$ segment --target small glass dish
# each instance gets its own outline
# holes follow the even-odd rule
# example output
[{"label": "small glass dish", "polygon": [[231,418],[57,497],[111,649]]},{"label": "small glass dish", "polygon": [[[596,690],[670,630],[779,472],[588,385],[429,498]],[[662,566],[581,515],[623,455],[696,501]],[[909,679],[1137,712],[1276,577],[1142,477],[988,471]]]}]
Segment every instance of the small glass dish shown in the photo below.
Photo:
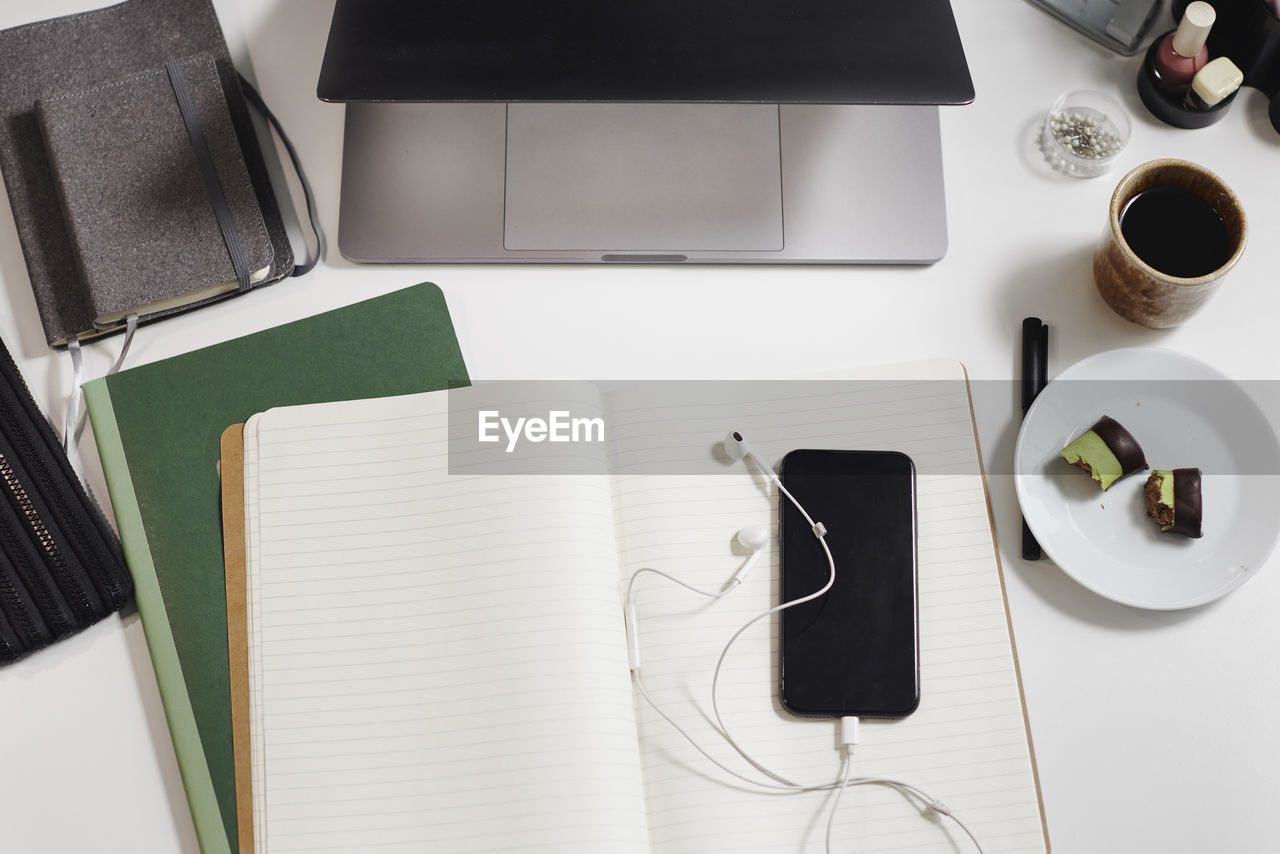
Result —
[{"label": "small glass dish", "polygon": [[1090,90],[1068,92],[1058,98],[1050,109],[1041,134],[1041,148],[1047,162],[1056,170],[1074,177],[1095,177],[1106,173],[1127,144],[1131,131],[1131,120],[1122,106],[1113,98],[1101,92]]}]

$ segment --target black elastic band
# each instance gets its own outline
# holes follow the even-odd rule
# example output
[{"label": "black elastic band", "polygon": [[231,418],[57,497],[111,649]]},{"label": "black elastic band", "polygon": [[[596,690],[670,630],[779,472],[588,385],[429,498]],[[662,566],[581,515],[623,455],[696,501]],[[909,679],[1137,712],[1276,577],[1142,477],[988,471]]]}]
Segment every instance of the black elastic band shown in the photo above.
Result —
[{"label": "black elastic band", "polygon": [[301,276],[313,269],[325,253],[325,240],[313,194],[302,167],[297,153],[278,120],[266,105],[261,96],[250,82],[241,74],[239,79],[247,100],[266,119],[280,139],[291,161],[304,195],[308,218],[316,243],[316,253],[306,264],[296,264],[291,276]]},{"label": "black elastic band", "polygon": [[204,179],[211,203],[231,259],[240,291],[247,291],[250,287],[250,271],[241,240],[235,226],[231,211],[209,150],[206,138],[195,111],[195,105],[176,59],[170,60],[165,65],[191,144]]}]

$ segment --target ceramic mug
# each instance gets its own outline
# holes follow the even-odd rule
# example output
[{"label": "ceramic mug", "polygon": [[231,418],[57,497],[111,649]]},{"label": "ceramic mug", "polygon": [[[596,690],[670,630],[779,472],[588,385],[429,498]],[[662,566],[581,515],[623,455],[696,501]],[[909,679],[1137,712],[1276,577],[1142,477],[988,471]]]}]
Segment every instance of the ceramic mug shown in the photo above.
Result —
[{"label": "ceramic mug", "polygon": [[[1240,257],[1247,241],[1247,221],[1237,196],[1218,176],[1203,167],[1185,160],[1161,159],[1139,165],[1122,178],[1111,197],[1107,224],[1093,258],[1093,276],[1099,293],[1112,309],[1128,320],[1154,329],[1177,326],[1198,311],[1215,291]],[[1207,267],[1189,267],[1161,256],[1162,251],[1198,246],[1202,237],[1215,248],[1209,253],[1199,255],[1202,262],[1208,259]],[[1174,206],[1189,201],[1194,208],[1197,204],[1187,193],[1196,196],[1209,219],[1187,216]],[[1147,215],[1138,223],[1139,208],[1129,204],[1145,192],[1141,212]],[[1137,227],[1144,223],[1151,225],[1143,241]],[[1162,236],[1157,229],[1169,224],[1174,228]]]}]

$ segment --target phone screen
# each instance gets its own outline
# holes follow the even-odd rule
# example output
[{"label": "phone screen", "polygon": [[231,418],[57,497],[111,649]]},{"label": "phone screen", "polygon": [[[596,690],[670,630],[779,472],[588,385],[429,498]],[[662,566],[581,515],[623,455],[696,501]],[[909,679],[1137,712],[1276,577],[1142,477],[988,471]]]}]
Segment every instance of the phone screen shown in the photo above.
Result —
[{"label": "phone screen", "polygon": [[[902,717],[912,713],[919,703],[915,470],[911,458],[898,452],[810,450],[794,450],[783,459],[780,479],[815,521],[824,523],[837,574],[834,585],[826,595],[780,612],[781,633],[780,701],[790,713],[808,716]],[[831,572],[824,551],[802,515],[783,496],[780,507],[781,601],[785,602],[813,593],[825,584]]]}]

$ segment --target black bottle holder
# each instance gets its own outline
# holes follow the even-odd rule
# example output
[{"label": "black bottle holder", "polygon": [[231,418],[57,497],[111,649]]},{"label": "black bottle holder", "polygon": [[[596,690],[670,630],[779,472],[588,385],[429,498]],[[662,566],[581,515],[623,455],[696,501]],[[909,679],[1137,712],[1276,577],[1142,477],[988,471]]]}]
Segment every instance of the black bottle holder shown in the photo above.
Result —
[{"label": "black bottle holder", "polygon": [[1225,115],[1236,96],[1235,92],[1209,109],[1195,110],[1184,106],[1182,95],[1174,96],[1167,93],[1159,87],[1154,67],[1155,57],[1165,36],[1161,35],[1148,49],[1138,75],[1137,88],[1142,101],[1151,113],[1166,123],[1176,127],[1189,129],[1205,127],[1218,121]]},{"label": "black bottle holder", "polygon": [[[1226,56],[1242,70],[1244,77],[1244,84],[1259,89],[1270,99],[1269,117],[1274,128],[1280,133],[1280,21],[1263,0],[1212,0],[1217,15],[1215,24],[1208,37],[1210,57]],[[1176,20],[1180,20],[1190,0],[1173,0],[1171,10]],[[1144,95],[1144,103],[1160,118],[1170,121],[1151,107]],[[1197,127],[1202,125],[1178,125],[1188,127]],[[1140,72],[1140,93],[1142,88]]]}]

